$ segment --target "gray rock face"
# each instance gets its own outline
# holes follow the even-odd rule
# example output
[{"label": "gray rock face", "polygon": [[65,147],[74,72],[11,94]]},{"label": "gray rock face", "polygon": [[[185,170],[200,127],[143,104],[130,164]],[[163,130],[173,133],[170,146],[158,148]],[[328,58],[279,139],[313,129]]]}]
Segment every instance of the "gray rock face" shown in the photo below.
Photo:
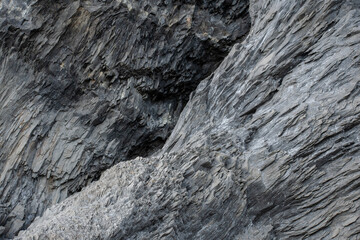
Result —
[{"label": "gray rock face", "polygon": [[118,162],[131,159],[137,156],[147,156],[160,149],[171,132],[190,94],[202,79],[209,75],[229,52],[232,45],[242,39],[249,30],[250,24],[247,1],[235,1],[230,4],[223,0],[210,3],[194,1],[99,1],[95,0],[69,1],[53,1],[43,0],[31,1],[1,1],[0,14],[0,100],[0,225],[5,227],[4,233],[8,237],[14,236],[21,228],[26,227],[49,206],[66,198],[99,177],[101,172]]},{"label": "gray rock face", "polygon": [[[249,9],[251,24],[250,32],[242,42],[234,45],[228,55],[214,71],[216,61],[199,79],[204,78],[183,110],[172,133],[160,151],[149,157],[137,157],[131,161],[121,162],[104,172],[99,179],[61,202],[47,209],[41,217],[36,218],[27,230],[20,233],[17,239],[307,239],[356,239],[360,237],[360,30],[360,4],[358,0],[299,1],[277,0],[251,0]],[[10,132],[7,123],[15,117],[2,118],[1,130],[9,133],[2,155],[6,176],[22,175],[20,158],[13,164],[6,152],[12,145],[14,157],[22,155],[35,142],[32,135],[24,135],[37,120],[24,118],[27,114],[18,112],[18,122],[24,122],[23,133]],[[27,99],[38,95],[17,95],[26,86],[8,92],[1,104],[8,102],[35,115]],[[213,5],[197,3],[201,13],[206,8],[210,14],[224,17],[240,11],[220,10],[240,6],[226,1],[218,1]],[[14,191],[35,181],[36,192],[53,179],[44,175],[42,180],[14,177],[19,183],[7,180],[5,190],[13,186]],[[18,226],[30,215],[18,204],[2,219],[14,219],[11,226]],[[29,75],[22,71],[27,65],[14,57],[17,64],[8,65],[12,59],[8,57],[2,63],[2,71],[10,71],[12,66],[21,67],[16,78],[18,82]],[[224,26],[234,30],[243,25],[244,18],[238,18],[232,23],[224,20]],[[71,154],[70,160],[57,161],[63,167],[72,162],[79,164],[81,157]],[[76,154],[76,142],[70,142],[64,149],[64,153]],[[85,131],[84,141],[92,140],[101,143],[94,135]],[[209,36],[214,45],[221,49],[224,43]],[[132,95],[126,95],[125,99],[134,110],[136,101],[130,101]],[[72,178],[65,175],[57,179],[70,184]],[[14,193],[9,192],[6,198],[18,203]],[[137,90],[144,100],[150,91]],[[70,113],[81,100],[66,107]],[[176,93],[163,94],[163,103]],[[114,153],[110,143],[104,143],[109,153]],[[173,54],[177,61],[183,63],[182,55]],[[170,7],[164,6],[164,15],[169,16]],[[170,84],[177,86],[178,82],[186,82],[180,78]],[[47,170],[62,169],[48,164]],[[65,119],[64,111],[59,111],[59,119]],[[50,141],[49,135],[45,134],[42,141]],[[101,125],[107,130],[107,117]],[[57,134],[66,134],[65,129],[59,129]],[[203,58],[199,66],[207,67]],[[53,199],[49,193],[42,199]],[[41,166],[38,171],[30,170],[40,176]],[[25,139],[28,144],[18,147]],[[42,201],[37,195],[30,198]],[[155,60],[151,56],[143,62]],[[32,73],[35,69],[28,67],[27,71]],[[134,45],[134,50],[140,51],[138,45]],[[98,116],[89,110],[89,116]],[[134,84],[128,89],[138,89]],[[195,74],[188,79],[197,79]],[[14,85],[14,80],[5,83]],[[148,84],[149,89],[157,85]],[[68,132],[82,132],[72,129]],[[20,143],[10,143],[11,139]],[[103,46],[100,40],[97,47]]]}]

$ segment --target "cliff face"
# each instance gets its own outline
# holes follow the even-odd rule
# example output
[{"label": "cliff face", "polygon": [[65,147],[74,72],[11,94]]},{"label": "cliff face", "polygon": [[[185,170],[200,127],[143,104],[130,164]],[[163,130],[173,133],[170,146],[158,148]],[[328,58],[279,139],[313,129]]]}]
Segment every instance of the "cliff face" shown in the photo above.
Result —
[{"label": "cliff face", "polygon": [[[19,234],[18,239],[322,239],[358,239],[360,234],[360,3],[356,0],[336,0],[322,1],[252,0],[249,4],[245,1],[212,1],[211,5],[203,1],[68,1],[2,2],[1,95],[1,220],[4,236],[11,237],[32,222],[29,228]],[[133,160],[119,163],[104,172],[98,181],[88,184],[104,170],[115,163],[137,157]],[[190,93],[202,79],[183,110]]]},{"label": "cliff face", "polygon": [[222,0],[210,3],[195,1],[72,1],[50,1],[46,0],[30,1],[1,1],[0,37],[1,41],[0,58],[0,97],[1,101],[0,138],[0,225],[5,227],[4,233],[10,238],[22,228],[26,227],[49,206],[66,198],[100,176],[101,172],[119,162],[141,156],[148,156],[160,149],[171,132],[190,94],[202,80],[214,70],[228,53],[232,45],[244,38],[250,27],[247,1],[235,1],[232,5]]}]

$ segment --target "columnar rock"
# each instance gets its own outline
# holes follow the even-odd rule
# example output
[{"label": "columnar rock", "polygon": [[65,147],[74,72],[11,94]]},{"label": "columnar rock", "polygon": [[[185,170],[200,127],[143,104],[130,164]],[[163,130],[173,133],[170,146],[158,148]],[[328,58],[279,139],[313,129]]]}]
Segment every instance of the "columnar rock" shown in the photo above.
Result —
[{"label": "columnar rock", "polygon": [[155,156],[120,163],[103,173],[100,179],[60,203],[51,207],[25,231],[20,233],[18,239],[288,239],[358,239],[360,235],[360,65],[360,4],[358,0],[299,1],[277,0],[251,0],[250,5],[251,27],[249,34],[242,43],[234,45],[231,51],[214,72],[200,83],[182,112],[175,128],[160,152]]},{"label": "columnar rock", "polygon": [[228,53],[233,44],[241,41],[249,30],[250,22],[247,0],[230,1],[173,1],[155,0],[137,1],[115,0],[111,1],[87,0],[50,1],[46,0],[0,0],[0,221],[0,230],[4,236],[11,237],[21,229],[26,227],[49,206],[80,190],[90,182],[97,179],[104,170],[119,162],[141,156],[148,156],[160,149],[171,132],[190,94],[201,80],[210,75]]}]

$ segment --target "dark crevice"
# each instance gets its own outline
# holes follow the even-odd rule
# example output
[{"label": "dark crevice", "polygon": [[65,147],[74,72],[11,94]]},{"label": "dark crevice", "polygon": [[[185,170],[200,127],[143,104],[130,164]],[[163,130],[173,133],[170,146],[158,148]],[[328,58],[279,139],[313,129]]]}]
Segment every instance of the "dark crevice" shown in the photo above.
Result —
[{"label": "dark crevice", "polygon": [[164,145],[166,140],[162,138],[158,137],[157,138],[153,140],[149,139],[145,139],[141,144],[133,146],[128,153],[126,158],[128,159],[132,159],[139,156],[142,157],[150,156],[160,149]]}]

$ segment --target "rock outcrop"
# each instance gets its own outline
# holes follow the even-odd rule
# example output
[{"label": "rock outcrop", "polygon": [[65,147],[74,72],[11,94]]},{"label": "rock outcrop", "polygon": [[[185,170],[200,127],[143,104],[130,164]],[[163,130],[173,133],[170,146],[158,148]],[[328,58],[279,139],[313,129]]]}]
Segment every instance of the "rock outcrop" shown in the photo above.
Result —
[{"label": "rock outcrop", "polygon": [[[2,199],[7,199],[13,208],[10,214],[3,214],[2,221],[30,218],[29,211],[37,208],[26,206],[25,214],[19,199],[34,192],[40,194],[29,197],[32,201],[61,200],[70,193],[74,193],[61,202],[50,207],[25,230],[20,232],[18,239],[338,239],[356,239],[360,237],[360,4],[358,0],[299,1],[276,0],[250,0],[249,10],[246,2],[230,1],[214,1],[214,5],[188,1],[173,1],[175,5],[193,7],[210,18],[208,22],[225,23],[213,29],[230,29],[231,34],[214,31],[212,36],[195,34],[200,39],[207,36],[211,51],[197,60],[186,61],[175,51],[172,59],[161,69],[163,76],[174,61],[185,66],[195,66],[196,70],[185,79],[181,68],[173,71],[181,76],[170,82],[173,87],[152,89],[157,84],[130,85],[128,91],[137,91],[143,102],[131,101],[131,94],[124,97],[132,111],[142,113],[155,104],[152,95],[161,96],[161,107],[176,95],[176,104],[183,104],[187,98],[182,99],[184,87],[204,79],[190,96],[189,101],[179,117],[175,117],[182,107],[171,110],[174,122],[166,121],[166,127],[155,126],[152,133],[165,139],[176,120],[176,126],[160,151],[147,157],[153,152],[142,148],[131,151],[132,141],[126,140],[128,152],[116,155],[112,163],[140,155],[131,161],[119,163],[104,172],[98,181],[89,184],[78,192],[72,188],[74,183],[84,186],[91,173],[76,149],[87,144],[77,145],[77,139],[104,147],[106,153],[115,154],[111,143],[93,135],[96,128],[57,130],[56,126],[65,126],[64,121],[77,125],[88,126],[80,120],[66,119],[70,111],[74,116],[92,106],[85,90],[81,94],[74,87],[73,100],[60,94],[58,99],[30,87],[24,79],[36,75],[35,70],[15,53],[2,49],[5,59],[2,64],[3,72],[13,71],[19,73],[10,82],[4,73],[0,84],[18,84],[1,93],[3,109],[10,115],[2,114],[1,131],[6,131],[2,138],[1,164],[6,163],[1,177]],[[54,144],[52,132],[65,135],[69,132],[86,134],[65,145],[61,142],[64,158],[55,166],[50,164],[52,157],[41,163],[24,159],[38,160],[37,153],[50,154],[41,150],[41,146]],[[35,123],[45,127],[52,115],[45,111],[53,103],[62,103],[61,98],[66,106],[60,105],[58,119],[63,124],[47,126],[48,131],[30,130]],[[48,92],[59,93],[65,88],[56,81],[57,73],[39,71],[44,85],[59,86]],[[81,165],[88,175],[74,178],[65,170],[69,164]],[[109,85],[95,87],[107,97],[117,95],[125,87],[119,84],[112,94]],[[43,189],[49,188],[49,181],[61,194],[61,186],[65,186],[68,192],[62,197],[56,198]],[[88,124],[92,124],[105,104],[101,103],[92,111],[88,110]],[[172,11],[186,12],[165,5],[156,9],[161,16],[170,16]],[[250,12],[251,28],[245,39],[238,43],[233,43],[246,33],[246,12]],[[100,123],[104,131],[100,136],[108,135],[110,116]],[[157,53],[139,61],[152,61],[166,57]],[[31,103],[51,99],[38,110]],[[12,121],[16,124],[24,123],[23,127],[12,130],[7,123]],[[64,173],[56,178],[42,171],[56,172],[57,168]],[[225,59],[211,58],[211,53],[221,57],[234,44]],[[44,118],[26,119],[27,112],[40,115]],[[109,49],[102,40],[94,43],[98,48]],[[129,11],[140,6],[123,1]],[[155,151],[153,142],[145,140],[144,145]],[[117,141],[125,141],[129,136],[121,135]],[[12,112],[11,104],[23,111]],[[130,70],[128,77],[132,79],[136,71]],[[145,99],[153,99],[150,105],[144,105]],[[141,52],[139,45],[133,44],[134,50]],[[79,48],[79,54],[92,55]],[[70,31],[69,36],[77,40],[76,34]],[[37,203],[44,209],[51,204]],[[99,12],[89,23],[102,16]],[[184,17],[184,27],[188,26],[188,18]],[[38,210],[30,216],[40,215],[42,211]],[[221,41],[220,36],[233,40]],[[196,23],[193,29],[202,29]],[[111,53],[102,55],[111,59]],[[100,72],[93,75],[100,79]],[[76,81],[76,87],[84,84]],[[51,59],[62,54],[57,52]],[[49,63],[45,69],[52,69]],[[133,126],[138,132],[139,126]]]},{"label": "rock outcrop", "polygon": [[247,1],[236,1],[230,4],[225,1],[215,1],[211,3],[195,1],[109,1],[87,0],[75,1],[18,0],[1,2],[0,15],[0,73],[0,97],[1,101],[0,122],[0,226],[4,226],[6,235],[10,238],[21,229],[27,226],[49,206],[80,190],[90,182],[97,179],[104,170],[119,162],[141,156],[148,156],[160,149],[171,132],[190,94],[202,79],[210,75],[228,53],[234,43],[241,41],[249,30],[250,24]]}]

